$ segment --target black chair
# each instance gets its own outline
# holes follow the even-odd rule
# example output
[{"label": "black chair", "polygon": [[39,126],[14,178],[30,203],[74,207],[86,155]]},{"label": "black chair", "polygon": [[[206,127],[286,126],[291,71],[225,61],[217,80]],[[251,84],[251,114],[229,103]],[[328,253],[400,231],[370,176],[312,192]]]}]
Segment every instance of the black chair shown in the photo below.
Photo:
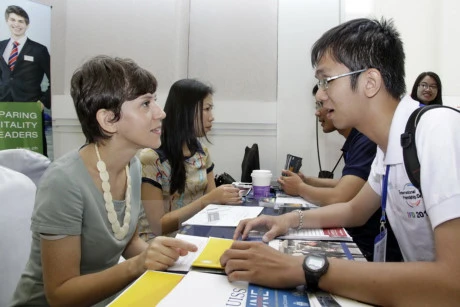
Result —
[{"label": "black chair", "polygon": [[244,157],[242,163],[242,167],[241,182],[252,182],[252,179],[251,174],[253,170],[257,170],[260,169],[259,155],[258,146],[255,142],[250,149],[247,145],[245,151]]}]

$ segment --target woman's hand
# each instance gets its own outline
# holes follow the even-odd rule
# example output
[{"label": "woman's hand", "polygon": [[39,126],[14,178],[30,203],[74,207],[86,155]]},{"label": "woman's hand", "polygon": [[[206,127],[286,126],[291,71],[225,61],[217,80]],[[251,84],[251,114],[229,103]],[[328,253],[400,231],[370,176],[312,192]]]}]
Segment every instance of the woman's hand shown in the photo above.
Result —
[{"label": "woman's hand", "polygon": [[242,199],[239,194],[239,189],[230,184],[225,184],[216,188],[209,192],[209,195],[210,203],[223,204],[240,204],[242,203]]},{"label": "woman's hand", "polygon": [[168,237],[158,236],[151,241],[146,250],[141,253],[139,258],[138,267],[141,272],[148,270],[165,270],[174,264],[179,257],[180,256],[184,256],[188,254],[188,252],[196,252],[197,248],[194,244],[178,239]]}]

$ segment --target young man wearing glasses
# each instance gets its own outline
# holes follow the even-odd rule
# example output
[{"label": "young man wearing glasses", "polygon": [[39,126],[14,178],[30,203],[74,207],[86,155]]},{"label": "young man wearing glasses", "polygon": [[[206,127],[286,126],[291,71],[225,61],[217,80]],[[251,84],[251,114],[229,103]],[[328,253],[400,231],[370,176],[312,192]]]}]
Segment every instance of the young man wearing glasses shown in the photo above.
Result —
[{"label": "young man wearing glasses", "polygon": [[[337,129],[329,118],[327,118],[328,109],[326,109],[321,101],[316,101],[316,110],[315,115],[321,124],[324,133],[330,133],[336,131],[346,139],[342,149],[345,164],[343,169],[341,178],[337,179],[321,178],[304,176],[301,172],[297,174],[287,170],[283,170],[283,174],[278,181],[284,192],[290,195],[299,196],[314,204],[322,206],[348,201],[357,195],[366,182],[370,172],[372,163],[375,157],[377,147],[375,143],[370,140],[364,135],[354,128]],[[374,253],[374,240],[380,229],[380,221],[381,213],[378,209],[364,224],[357,227],[349,227],[347,230],[365,257],[369,261],[373,261]],[[386,261],[402,261],[402,256],[398,244],[390,227],[388,227],[388,243],[386,253]],[[313,89],[312,93],[315,97],[318,90],[318,84]]]},{"label": "young man wearing glasses", "polygon": [[357,195],[350,201],[300,213],[293,212],[280,216],[262,216],[255,219],[241,221],[233,236],[246,238],[250,230],[259,226],[266,226],[269,230],[264,237],[266,241],[286,232],[289,228],[306,227],[316,227],[355,226],[363,223],[377,210],[382,210],[382,234],[376,238],[376,250],[383,250],[385,243],[385,225],[390,222],[406,262],[400,263],[367,263],[337,259],[328,259],[321,255],[309,255],[304,258],[283,254],[260,242],[236,241],[221,259],[230,280],[246,280],[252,283],[273,287],[293,287],[303,284],[312,291],[318,287],[326,291],[381,306],[457,306],[460,299],[460,262],[458,258],[460,251],[460,150],[460,127],[457,113],[447,109],[439,108],[426,113],[419,122],[416,135],[417,151],[421,166],[421,185],[423,196],[410,182],[405,170],[400,139],[409,117],[420,104],[407,96],[401,99],[405,92],[404,71],[405,56],[399,34],[390,22],[365,19],[357,19],[342,24],[326,32],[313,46],[311,59],[316,71],[320,89],[316,96],[328,110],[328,116],[337,128],[354,127],[376,143],[378,148],[368,181]]}]

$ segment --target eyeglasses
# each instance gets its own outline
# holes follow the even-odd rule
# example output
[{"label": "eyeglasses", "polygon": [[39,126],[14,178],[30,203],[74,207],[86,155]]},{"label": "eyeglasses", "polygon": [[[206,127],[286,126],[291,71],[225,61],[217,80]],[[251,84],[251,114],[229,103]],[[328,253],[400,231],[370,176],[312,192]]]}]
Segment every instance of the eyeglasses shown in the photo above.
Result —
[{"label": "eyeglasses", "polygon": [[315,102],[316,104],[316,110],[318,110],[323,108],[323,102],[321,101],[317,101]]},{"label": "eyeglasses", "polygon": [[420,82],[419,87],[421,87],[425,90],[429,89],[428,88],[433,91],[437,91],[438,89],[437,85],[429,85],[426,83],[421,83]]},{"label": "eyeglasses", "polygon": [[322,79],[318,80],[318,84],[317,82],[318,87],[322,89],[322,90],[326,90],[328,87],[328,83],[339,78],[355,74],[363,72],[367,70],[368,69],[362,69],[360,70],[354,71],[342,74],[335,76]]}]

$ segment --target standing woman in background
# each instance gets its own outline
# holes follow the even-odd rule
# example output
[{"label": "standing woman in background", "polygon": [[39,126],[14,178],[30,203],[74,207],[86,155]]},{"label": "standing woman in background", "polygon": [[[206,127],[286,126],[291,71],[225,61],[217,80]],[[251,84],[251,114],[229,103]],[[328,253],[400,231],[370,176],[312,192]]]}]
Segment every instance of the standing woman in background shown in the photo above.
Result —
[{"label": "standing woman in background", "polygon": [[437,104],[442,105],[442,86],[441,81],[439,77],[436,73],[428,71],[429,72],[423,72],[419,75],[415,81],[412,89],[411,96],[413,99],[418,101],[423,104],[428,105]]},{"label": "standing woman in background", "polygon": [[159,149],[145,148],[140,153],[140,158],[142,165],[142,201],[144,209],[139,222],[139,231],[142,238],[148,241],[161,234],[170,234],[178,230],[181,223],[191,217],[209,204],[241,204],[241,198],[238,194],[238,189],[230,185],[215,186],[213,170],[214,166],[207,148],[198,138],[205,138],[208,142],[207,133],[211,130],[214,119],[212,111],[213,107],[213,88],[194,79],[183,79],[174,83],[171,88],[164,109],[168,116],[163,120],[161,140],[162,144]]}]

